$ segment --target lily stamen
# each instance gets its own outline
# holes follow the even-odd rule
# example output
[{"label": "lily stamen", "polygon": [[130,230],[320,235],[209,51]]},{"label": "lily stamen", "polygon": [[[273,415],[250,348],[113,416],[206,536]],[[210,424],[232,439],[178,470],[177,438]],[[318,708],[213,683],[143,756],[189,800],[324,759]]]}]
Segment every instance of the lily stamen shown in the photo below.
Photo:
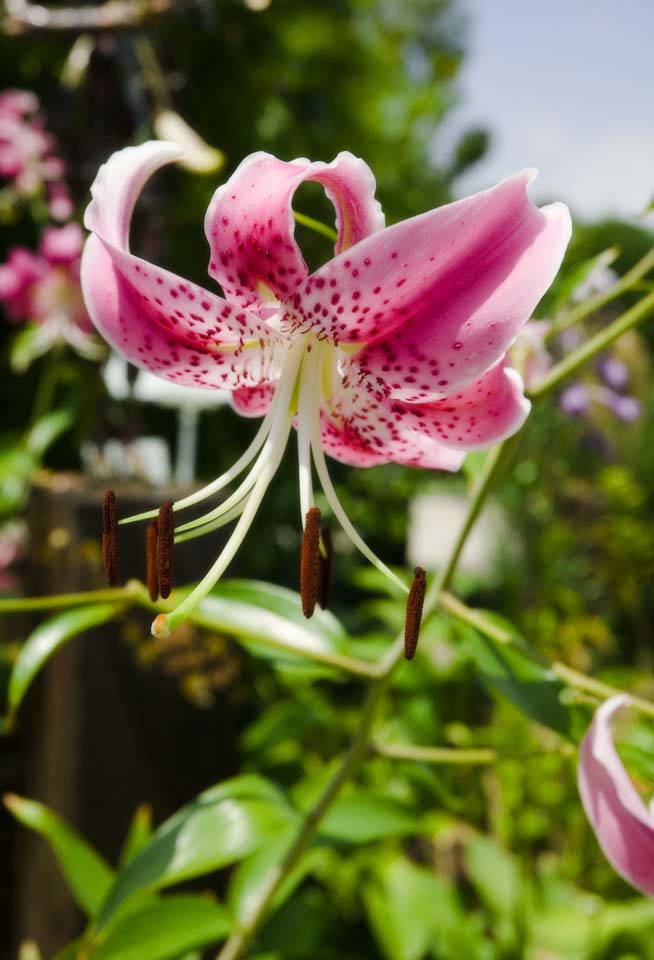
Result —
[{"label": "lily stamen", "polygon": [[146,533],[146,584],[151,602],[154,602],[159,598],[159,583],[157,563],[157,545],[158,523],[156,517],[149,522]]},{"label": "lily stamen", "polygon": [[404,645],[404,655],[407,660],[413,660],[417,647],[422,617],[424,600],[426,591],[426,574],[423,568],[417,566],[415,570],[407,600],[405,620]]},{"label": "lily stamen", "polygon": [[157,520],[156,557],[156,561],[159,592],[162,598],[166,599],[170,594],[172,587],[173,559],[174,531],[173,508],[173,501],[167,500],[161,505]]},{"label": "lily stamen", "polygon": [[306,514],[301,547],[300,564],[300,594],[304,616],[308,618],[312,616],[319,597],[321,567],[320,544],[320,526],[321,516],[319,508],[311,507]]},{"label": "lily stamen", "polygon": [[117,500],[113,490],[109,489],[104,493],[103,504],[103,516],[102,549],[103,563],[106,580],[109,586],[115,586],[118,578],[118,565],[119,553]]}]

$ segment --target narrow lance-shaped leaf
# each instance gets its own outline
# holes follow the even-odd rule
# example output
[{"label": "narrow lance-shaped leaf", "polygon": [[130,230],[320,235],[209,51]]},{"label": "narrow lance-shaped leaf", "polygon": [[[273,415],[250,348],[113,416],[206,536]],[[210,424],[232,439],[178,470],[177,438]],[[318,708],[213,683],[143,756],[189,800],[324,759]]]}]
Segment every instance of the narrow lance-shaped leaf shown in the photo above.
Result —
[{"label": "narrow lance-shaped leaf", "polygon": [[98,920],[98,930],[103,931],[126,900],[136,894],[163,888],[190,878],[209,873],[243,858],[274,837],[288,824],[296,821],[297,816],[273,785],[257,776],[239,777],[206,791],[180,810],[157,830],[149,841],[121,872],[103,907]]},{"label": "narrow lance-shaped leaf", "polygon": [[56,814],[38,802],[10,794],[4,797],[5,804],[11,813],[26,827],[40,834],[49,844],[55,854],[68,885],[76,901],[89,917],[95,917],[101,906],[114,880],[114,874],[102,857],[75,831]]},{"label": "narrow lance-shaped leaf", "polygon": [[502,629],[507,634],[507,642],[500,643],[469,627],[461,627],[467,648],[480,672],[481,677],[490,688],[513,703],[516,708],[530,718],[573,740],[577,740],[584,727],[582,716],[578,708],[564,702],[562,695],[567,688],[550,668],[506,620],[484,610],[483,617]]},{"label": "narrow lance-shaped leaf", "polygon": [[62,612],[42,623],[33,631],[22,646],[11,673],[8,692],[9,716],[14,717],[31,683],[52,654],[67,641],[86,630],[100,625],[108,621],[123,608],[115,604],[103,603],[80,607]]},{"label": "narrow lance-shaped leaf", "polygon": [[159,900],[134,913],[129,914],[120,920],[103,943],[92,951],[93,960],[169,960],[178,959],[185,951],[215,943],[225,937],[230,931],[231,921],[225,908],[209,898],[187,895],[180,895]]}]

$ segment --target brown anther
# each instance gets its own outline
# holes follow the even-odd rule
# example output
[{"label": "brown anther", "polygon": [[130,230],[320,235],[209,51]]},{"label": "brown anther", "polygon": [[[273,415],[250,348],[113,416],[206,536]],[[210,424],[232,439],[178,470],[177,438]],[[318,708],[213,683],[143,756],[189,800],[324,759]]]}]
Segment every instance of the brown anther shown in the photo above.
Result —
[{"label": "brown anther", "polygon": [[157,555],[158,523],[156,518],[151,520],[147,527],[146,536],[146,584],[150,598],[153,602],[157,600],[159,596],[159,584],[157,564]]},{"label": "brown anther", "polygon": [[404,655],[407,660],[413,659],[416,651],[421,623],[426,587],[426,575],[424,569],[416,567],[407,600],[405,623],[404,646]]},{"label": "brown anther", "polygon": [[111,586],[115,586],[118,578],[118,561],[119,557],[118,534],[118,516],[116,496],[113,490],[107,490],[104,495],[103,506],[102,555],[106,581]]},{"label": "brown anther", "polygon": [[174,532],[173,509],[173,501],[167,500],[161,506],[158,514],[156,548],[156,561],[158,584],[160,596],[165,599],[170,595],[172,584]]},{"label": "brown anther", "polygon": [[306,618],[312,617],[319,594],[321,565],[320,546],[320,510],[315,507],[311,507],[306,515],[301,548],[300,567],[300,592],[303,612]]},{"label": "brown anther", "polygon": [[320,554],[320,570],[318,603],[322,609],[327,609],[331,595],[333,575],[333,568],[334,548],[330,528],[326,526],[321,529],[321,536],[322,550]]}]

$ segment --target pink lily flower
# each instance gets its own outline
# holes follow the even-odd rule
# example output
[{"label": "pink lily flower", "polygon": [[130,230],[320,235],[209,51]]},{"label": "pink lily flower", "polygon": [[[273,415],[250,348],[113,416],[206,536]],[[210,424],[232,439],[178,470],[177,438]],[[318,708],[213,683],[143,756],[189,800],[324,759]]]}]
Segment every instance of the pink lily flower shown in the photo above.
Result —
[{"label": "pink lily flower", "polygon": [[72,216],[73,208],[67,185],[64,181],[65,171],[64,163],[55,151],[55,140],[45,129],[43,119],[38,112],[39,102],[35,95],[28,91],[18,90],[6,90],[0,93],[0,177],[9,178],[18,194],[28,197],[34,195],[45,185],[50,215],[59,222]]},{"label": "pink lily flower", "polygon": [[0,265],[0,302],[4,302],[7,318],[13,323],[28,322],[34,324],[34,335],[29,341],[25,355],[17,364],[23,368],[34,358],[46,352],[56,343],[65,342],[88,359],[101,359],[105,353],[104,347],[97,341],[82,296],[79,277],[84,236],[81,227],[76,223],[72,222],[61,227],[49,227],[43,230],[37,254],[20,247],[10,250],[7,262]]},{"label": "pink lily flower", "polygon": [[613,743],[612,728],[616,714],[630,703],[629,695],[621,694],[606,701],[596,712],[593,720],[581,743],[578,773],[578,785],[583,806],[602,850],[614,869],[632,886],[650,896],[654,895],[654,804],[648,809],[625,770]]},{"label": "pink lily flower", "polygon": [[[535,208],[525,193],[534,171],[519,173],[489,190],[386,228],[369,167],[346,151],[329,164],[301,159],[286,163],[262,152],[250,155],[214,194],[204,222],[210,249],[209,274],[222,287],[223,297],[132,255],[128,246],[129,226],[136,199],[146,180],[162,165],[181,158],[176,145],[152,142],[116,153],[99,171],[84,221],[91,234],[83,256],[82,283],[90,315],[103,336],[128,360],[174,382],[231,391],[234,409],[246,416],[264,416],[259,432],[238,462],[208,487],[174,504],[176,512],[222,489],[257,457],[253,468],[232,496],[205,516],[176,528],[181,541],[239,517],[235,530],[207,576],[170,616],[156,618],[154,629],[162,634],[183,620],[221,576],[246,533],[280,461],[293,425],[298,433],[300,504],[303,519],[313,505],[312,462],[332,511],[358,550],[407,590],[357,535],[337,498],[328,473],[324,454],[356,467],[390,462],[451,471],[459,468],[467,451],[486,447],[517,431],[529,412],[519,375],[505,364],[505,352],[555,276],[570,236],[570,217],[565,205]],[[294,238],[293,194],[307,179],[321,183],[335,208],[337,233],[334,258],[310,275]]]}]

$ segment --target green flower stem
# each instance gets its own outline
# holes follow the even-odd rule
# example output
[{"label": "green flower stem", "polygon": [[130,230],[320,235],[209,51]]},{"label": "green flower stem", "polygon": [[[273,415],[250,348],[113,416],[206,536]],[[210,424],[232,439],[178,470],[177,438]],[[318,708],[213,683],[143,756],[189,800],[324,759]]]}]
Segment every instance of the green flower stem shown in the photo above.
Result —
[{"label": "green flower stem", "polygon": [[0,614],[32,612],[99,603],[115,602],[116,604],[129,600],[135,600],[140,602],[143,596],[147,597],[144,586],[139,582],[132,579],[123,587],[118,587],[56,595],[49,597],[25,597],[0,599]]},{"label": "green flower stem", "polygon": [[[371,735],[377,712],[396,669],[403,657],[404,637],[402,631],[379,663],[376,677],[369,682],[360,722],[353,740],[348,751],[316,802],[305,818],[288,852],[267,878],[249,914],[230,936],[219,953],[217,960],[239,960],[244,954],[263,921],[276,894],[288,873],[294,868],[309,846],[322,819],[346,782],[355,777],[368,753]],[[491,452],[476,490],[470,503],[466,517],[448,559],[435,586],[425,598],[424,617],[429,616],[437,608],[440,597],[452,578],[467,537],[514,446],[513,438]]]},{"label": "green flower stem", "polygon": [[[560,662],[554,662],[551,667],[552,671],[569,687],[591,694],[601,700],[605,700],[625,692],[584,674]],[[654,702],[630,694],[631,706],[640,712],[650,717],[654,717]]]},{"label": "green flower stem", "polygon": [[[443,611],[459,621],[477,630],[493,642],[504,645],[515,642],[510,632],[499,626],[482,612],[468,607],[461,601],[445,591],[441,596],[439,606]],[[536,651],[520,647],[523,654],[542,664],[546,664],[552,672],[570,688],[591,694],[601,700],[605,700],[624,691],[590,677],[560,662],[550,663]],[[633,707],[643,714],[654,717],[654,702],[630,694]]]},{"label": "green flower stem", "polygon": [[242,957],[256,934],[267,913],[269,907],[289,872],[293,869],[310,845],[321,821],[338,795],[344,784],[356,774],[368,752],[370,736],[378,707],[390,679],[390,675],[370,682],[356,734],[343,760],[314,805],[306,815],[290,848],[282,859],[268,875],[249,914],[227,940],[218,955],[217,960],[237,960]]},{"label": "green flower stem", "polygon": [[555,748],[529,751],[513,754],[500,752],[493,748],[474,748],[428,747],[400,744],[387,744],[377,742],[372,744],[373,751],[379,755],[391,759],[406,760],[439,765],[487,765],[502,762],[522,762],[527,759],[549,756],[553,754],[571,756],[575,755],[576,751],[573,745],[565,743],[557,744]]},{"label": "green flower stem", "polygon": [[61,343],[55,343],[48,352],[42,361],[39,378],[25,436],[29,435],[29,430],[46,414],[53,408],[54,400],[59,379],[63,352]]},{"label": "green flower stem", "polygon": [[627,331],[635,327],[650,315],[654,315],[654,291],[652,291],[626,312],[558,363],[538,382],[527,393],[533,399],[538,399],[551,391],[588,361],[603,351]]},{"label": "green flower stem", "polygon": [[305,214],[295,211],[294,212],[295,221],[332,241],[337,241],[337,233],[334,229],[323,223]]},{"label": "green flower stem", "polygon": [[645,274],[654,266],[654,250],[647,253],[640,261],[617,282],[607,290],[588,299],[563,313],[558,319],[553,322],[547,335],[548,339],[575,324],[628,290],[634,288]]}]

